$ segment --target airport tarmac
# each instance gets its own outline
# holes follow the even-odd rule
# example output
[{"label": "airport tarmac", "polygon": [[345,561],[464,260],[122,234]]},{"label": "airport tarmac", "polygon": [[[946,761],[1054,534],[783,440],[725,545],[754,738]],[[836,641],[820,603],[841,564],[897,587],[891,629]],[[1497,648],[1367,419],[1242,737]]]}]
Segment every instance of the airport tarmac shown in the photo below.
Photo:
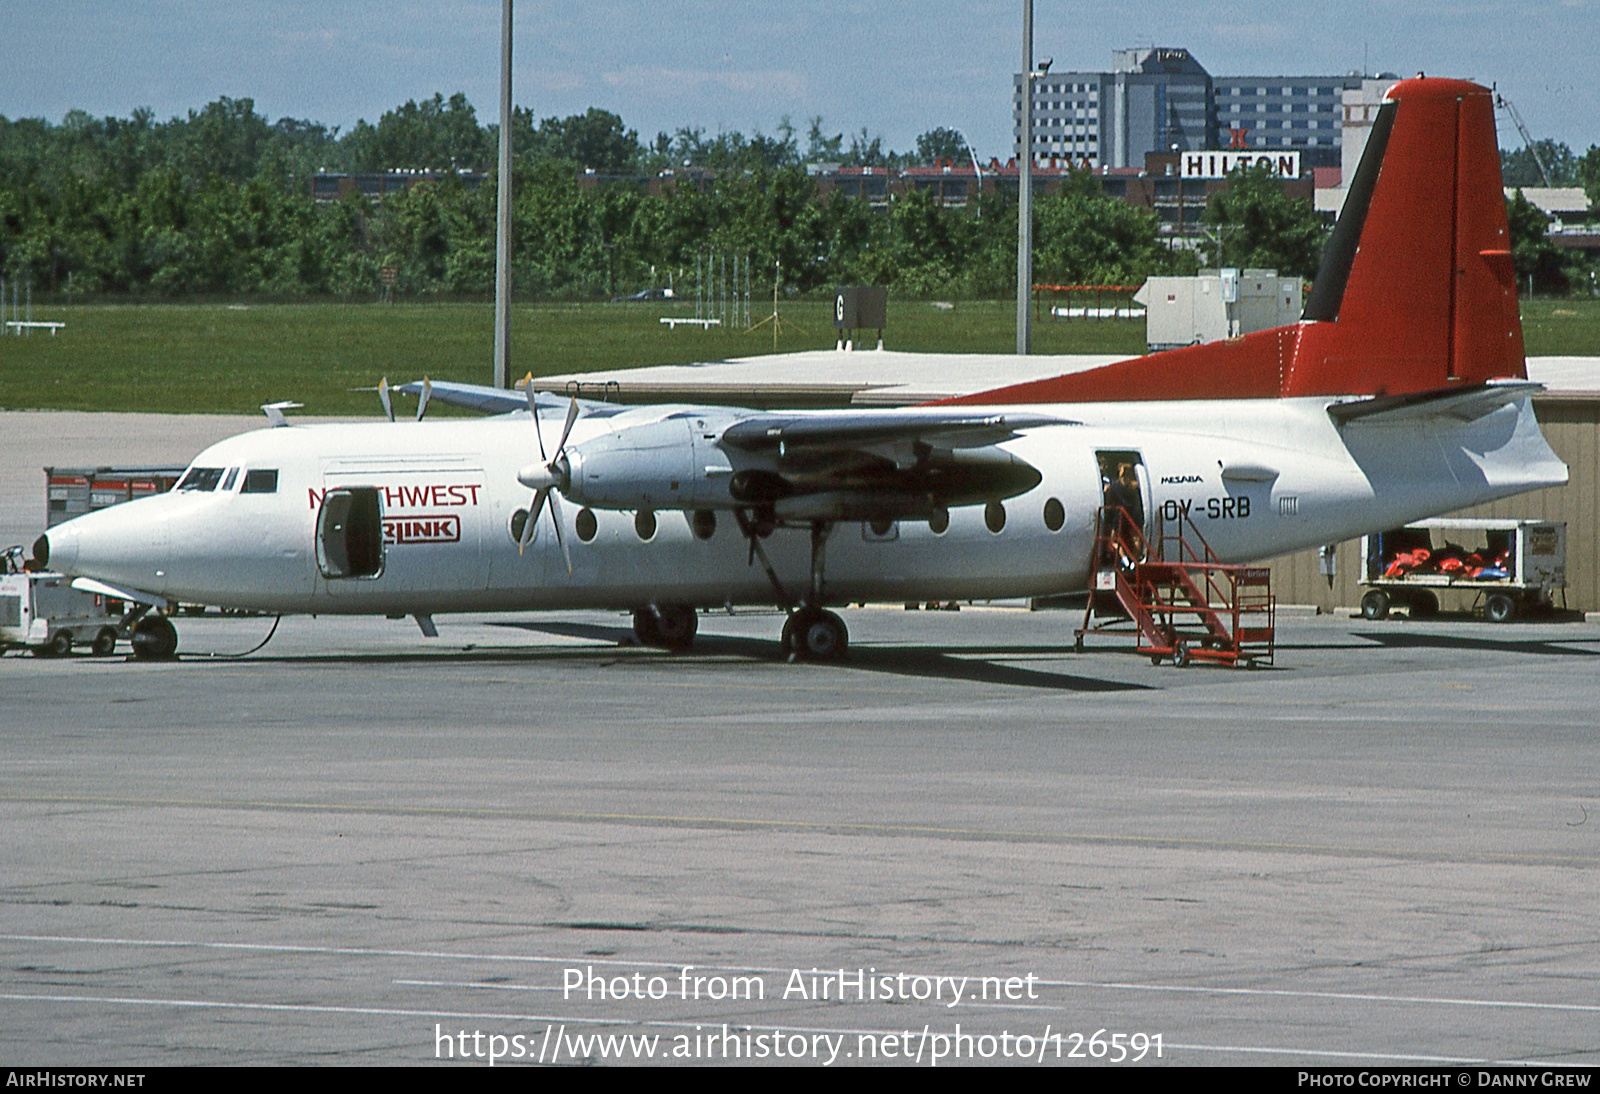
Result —
[{"label": "airport tarmac", "polygon": [[956,613],[848,610],[853,645],[847,665],[784,664],[776,654],[777,615],[705,616],[696,652],[676,657],[632,646],[626,618],[606,613],[441,617],[436,641],[407,621],[286,618],[262,652],[233,660],[267,635],[272,619],[180,619],[181,661],[0,658],[0,813],[6,833],[0,935],[0,1056],[15,1064],[423,1063],[442,1059],[630,1062],[651,1044],[591,1039],[619,1033],[704,1062],[747,1051],[761,1061],[954,1063],[953,1056],[1072,1063],[1142,1053],[1142,1064],[1426,1065],[1494,1061],[1600,1064],[1600,869],[1595,712],[1600,706],[1600,625],[1284,618],[1274,669],[1158,668],[1109,637],[1072,653],[1073,613],[973,608]]}]

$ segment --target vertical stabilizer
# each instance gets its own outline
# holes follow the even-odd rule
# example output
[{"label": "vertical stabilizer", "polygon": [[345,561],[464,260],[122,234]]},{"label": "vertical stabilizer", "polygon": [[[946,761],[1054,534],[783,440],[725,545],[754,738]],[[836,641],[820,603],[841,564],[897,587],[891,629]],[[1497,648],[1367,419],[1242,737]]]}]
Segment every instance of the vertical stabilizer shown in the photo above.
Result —
[{"label": "vertical stabilizer", "polygon": [[1523,351],[1490,90],[1464,81],[1419,78],[1395,85],[1387,95],[1308,300],[1294,363],[1284,382],[1284,395],[1416,393],[1501,377],[1525,378]]},{"label": "vertical stabilizer", "polygon": [[1394,85],[1381,108],[1299,323],[1230,340],[1172,350],[1077,373],[947,400],[951,404],[1237,399],[1353,395],[1404,395],[1439,391],[1500,378],[1526,379],[1523,345],[1490,90],[1466,81],[1419,78]]}]

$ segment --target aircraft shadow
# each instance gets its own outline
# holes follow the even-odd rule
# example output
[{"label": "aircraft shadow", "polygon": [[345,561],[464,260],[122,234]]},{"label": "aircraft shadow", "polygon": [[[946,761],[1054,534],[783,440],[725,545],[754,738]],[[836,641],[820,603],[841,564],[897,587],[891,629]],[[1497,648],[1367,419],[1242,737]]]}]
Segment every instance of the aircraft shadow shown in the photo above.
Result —
[{"label": "aircraft shadow", "polygon": [[[874,647],[852,646],[843,667],[894,675],[1075,692],[1112,692],[1156,690],[1144,685],[996,664],[978,657],[1002,657],[1008,654],[1070,653],[1071,647],[1010,646],[1000,647],[979,646],[933,649],[917,647]],[[782,660],[777,643],[772,640],[701,634],[695,641],[695,655],[734,657],[766,661]],[[491,625],[627,645],[635,644],[632,628],[558,622],[503,621]]]},{"label": "aircraft shadow", "polygon": [[[1574,648],[1558,640],[1544,639],[1517,640],[1513,639],[1491,639],[1412,632],[1408,633],[1361,633],[1358,637],[1391,649],[1429,648],[1484,652],[1528,654],[1542,656],[1568,656],[1584,658],[1600,657],[1600,650]],[[1593,644],[1593,639],[1567,639],[1568,643],[1586,641]]]}]

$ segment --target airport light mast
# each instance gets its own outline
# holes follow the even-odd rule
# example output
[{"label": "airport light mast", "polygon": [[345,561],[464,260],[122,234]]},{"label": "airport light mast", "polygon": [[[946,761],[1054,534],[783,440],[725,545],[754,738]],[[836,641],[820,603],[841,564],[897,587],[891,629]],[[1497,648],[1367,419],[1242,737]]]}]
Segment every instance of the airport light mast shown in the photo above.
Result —
[{"label": "airport light mast", "polygon": [[1021,356],[1031,353],[1032,212],[1033,94],[1034,81],[1046,75],[1052,62],[1047,59],[1035,72],[1033,58],[1033,0],[1023,0],[1022,116],[1020,149],[1018,155],[1019,179],[1016,352]]},{"label": "airport light mast", "polygon": [[498,161],[494,357],[493,387],[507,389],[509,382],[509,324],[511,275],[512,127],[511,71],[512,49],[513,0],[502,0],[502,30],[499,151]]}]

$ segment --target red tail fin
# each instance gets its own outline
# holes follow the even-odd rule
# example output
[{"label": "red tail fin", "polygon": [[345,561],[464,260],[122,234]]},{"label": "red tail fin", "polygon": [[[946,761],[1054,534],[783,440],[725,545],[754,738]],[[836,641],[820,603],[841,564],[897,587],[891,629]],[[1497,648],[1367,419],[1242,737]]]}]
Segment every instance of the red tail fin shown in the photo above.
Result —
[{"label": "red tail fin", "polygon": [[1223,342],[1160,353],[1090,371],[965,397],[959,403],[1059,402],[1263,398],[1299,396],[1408,394],[1526,375],[1490,90],[1464,81],[1419,78],[1394,85],[1382,106],[1299,324]]}]

